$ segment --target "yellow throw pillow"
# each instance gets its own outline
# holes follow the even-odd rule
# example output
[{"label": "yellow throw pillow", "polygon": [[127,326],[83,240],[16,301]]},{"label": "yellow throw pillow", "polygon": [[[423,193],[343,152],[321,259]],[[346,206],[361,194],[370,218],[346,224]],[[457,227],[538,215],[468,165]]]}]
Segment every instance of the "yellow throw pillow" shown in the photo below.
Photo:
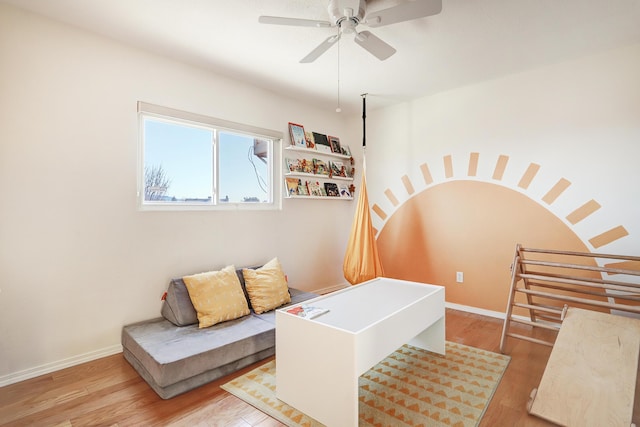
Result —
[{"label": "yellow throw pillow", "polygon": [[255,270],[249,269],[243,269],[243,274],[245,281],[245,285],[253,310],[258,314],[269,311],[290,302],[291,300],[286,279],[279,262],[276,257],[262,267]]},{"label": "yellow throw pillow", "polygon": [[197,313],[200,328],[208,327],[223,321],[235,319],[250,314],[249,308],[234,266],[230,265],[221,270],[197,274],[183,277],[184,282],[186,286],[191,300]]}]

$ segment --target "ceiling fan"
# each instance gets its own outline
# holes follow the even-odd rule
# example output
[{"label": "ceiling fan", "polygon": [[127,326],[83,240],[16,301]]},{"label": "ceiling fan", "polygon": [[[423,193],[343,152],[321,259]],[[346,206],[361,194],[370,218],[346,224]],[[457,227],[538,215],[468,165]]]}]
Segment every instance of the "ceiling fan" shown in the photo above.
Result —
[{"label": "ceiling fan", "polygon": [[410,1],[379,11],[366,13],[366,0],[330,0],[328,5],[329,21],[292,18],[272,16],[259,16],[259,22],[265,24],[300,26],[326,28],[335,26],[338,30],[337,34],[329,37],[325,40],[299,62],[304,63],[309,63],[314,61],[330,48],[345,34],[353,34],[355,42],[380,60],[385,60],[397,52],[394,48],[376,36],[369,31],[357,31],[358,25],[365,25],[372,28],[403,22],[437,14],[442,11],[442,0],[420,0]]}]

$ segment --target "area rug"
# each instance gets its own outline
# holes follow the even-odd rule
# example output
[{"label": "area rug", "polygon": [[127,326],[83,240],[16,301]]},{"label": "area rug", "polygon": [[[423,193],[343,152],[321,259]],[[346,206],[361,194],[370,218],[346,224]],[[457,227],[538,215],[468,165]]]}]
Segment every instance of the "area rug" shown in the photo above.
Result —
[{"label": "area rug", "polygon": [[[451,426],[462,427],[478,425],[495,391],[510,360],[509,356],[495,353],[455,343],[446,342],[446,357],[408,345],[404,345],[359,378],[359,426]],[[318,427],[322,424],[277,399],[275,395],[276,383],[276,361],[271,361],[223,385],[224,389],[289,427]]]}]

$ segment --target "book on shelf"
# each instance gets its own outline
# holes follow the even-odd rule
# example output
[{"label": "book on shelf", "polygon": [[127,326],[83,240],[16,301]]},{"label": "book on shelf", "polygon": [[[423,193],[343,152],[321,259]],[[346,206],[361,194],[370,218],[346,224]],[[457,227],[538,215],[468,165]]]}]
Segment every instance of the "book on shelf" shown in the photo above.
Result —
[{"label": "book on shelf", "polygon": [[334,136],[328,136],[328,138],[332,152],[338,154],[342,154],[339,138]]},{"label": "book on shelf", "polygon": [[289,196],[296,195],[300,194],[299,193],[300,180],[298,178],[286,177],[285,179],[286,185],[286,189]]},{"label": "book on shelf", "polygon": [[312,161],[313,163],[314,169],[314,173],[320,175],[324,175],[329,176],[330,172],[328,165],[322,160],[314,158]]},{"label": "book on shelf", "polygon": [[309,194],[308,189],[306,185],[301,183],[299,179],[298,191],[298,195],[304,196],[308,196]]},{"label": "book on shelf", "polygon": [[287,169],[291,172],[300,172],[302,171],[302,167],[301,163],[299,159],[295,159],[287,158],[284,160],[286,161]]},{"label": "book on shelf", "polygon": [[327,196],[335,197],[339,197],[340,196],[338,187],[336,183],[330,182],[325,182],[324,185],[325,191]]},{"label": "book on shelf", "polygon": [[342,162],[338,161],[334,161],[330,162],[330,167],[332,176],[346,177],[347,176],[346,172],[346,168]]},{"label": "book on shelf", "polygon": [[288,309],[287,312],[302,317],[310,319],[314,318],[322,314],[329,312],[329,309],[313,306],[307,305],[305,304]]},{"label": "book on shelf", "polygon": [[310,174],[314,174],[314,165],[312,161],[313,160],[304,159],[300,159],[300,164],[301,168],[299,172]]},{"label": "book on shelf", "polygon": [[348,198],[352,197],[352,195],[347,185],[345,184],[341,184],[339,187],[339,191],[340,197]]},{"label": "book on shelf", "polygon": [[317,182],[307,182],[307,187],[309,195],[314,196],[322,196],[326,195],[326,193],[323,187]]},{"label": "book on shelf", "polygon": [[314,132],[312,132],[317,151],[323,152],[326,153],[332,153],[331,146],[329,141],[326,135]]},{"label": "book on shelf", "polygon": [[315,144],[313,133],[309,131],[305,131],[306,147],[310,149],[316,149]]},{"label": "book on shelf", "polygon": [[346,176],[350,178],[353,178],[355,174],[355,167],[351,166],[346,168]]},{"label": "book on shelf", "polygon": [[287,168],[290,173],[302,173],[313,174],[315,166],[312,160],[304,159],[296,159],[286,158],[285,160]]}]

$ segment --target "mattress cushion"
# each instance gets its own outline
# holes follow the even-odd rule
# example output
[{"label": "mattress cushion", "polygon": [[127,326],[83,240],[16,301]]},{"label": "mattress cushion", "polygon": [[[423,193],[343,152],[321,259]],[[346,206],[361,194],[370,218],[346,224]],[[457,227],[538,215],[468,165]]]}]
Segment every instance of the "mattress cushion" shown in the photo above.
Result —
[{"label": "mattress cushion", "polygon": [[273,347],[275,343],[275,325],[254,315],[249,315],[241,318],[220,323],[205,329],[200,329],[197,324],[181,327],[177,327],[163,318],[155,319],[125,326],[122,332],[122,344],[138,361],[160,387],[166,386],[240,359],[248,355]]}]

